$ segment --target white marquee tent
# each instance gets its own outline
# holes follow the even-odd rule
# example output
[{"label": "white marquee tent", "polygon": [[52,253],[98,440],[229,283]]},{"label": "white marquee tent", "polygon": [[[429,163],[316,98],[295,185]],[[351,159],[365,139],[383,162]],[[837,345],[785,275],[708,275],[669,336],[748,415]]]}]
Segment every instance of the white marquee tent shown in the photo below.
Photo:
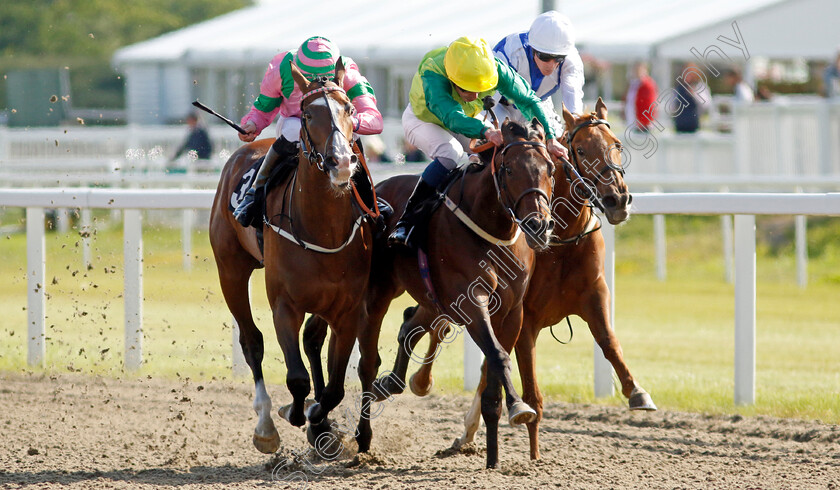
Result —
[{"label": "white marquee tent", "polygon": [[[397,115],[404,104],[410,80],[419,58],[431,48],[444,45],[461,35],[478,35],[493,43],[510,32],[527,29],[544,4],[538,0],[507,1],[377,0],[335,1],[265,0],[261,3],[119,50],[112,63],[126,75],[128,122],[139,123],[161,123],[183,116],[196,96],[233,117],[243,114],[252,101],[268,60],[280,50],[294,47],[315,33],[331,38],[363,67],[386,114]],[[718,41],[720,35],[737,41],[732,23],[736,21],[750,57],[829,59],[840,46],[840,31],[835,24],[840,15],[840,2],[833,0],[591,0],[554,2],[557,9],[569,16],[577,27],[578,45],[584,55],[621,64],[637,59],[652,59],[655,76],[663,87],[670,76],[670,60],[692,60],[691,47],[701,52],[714,43],[731,56],[734,62],[745,62],[741,51]]]}]

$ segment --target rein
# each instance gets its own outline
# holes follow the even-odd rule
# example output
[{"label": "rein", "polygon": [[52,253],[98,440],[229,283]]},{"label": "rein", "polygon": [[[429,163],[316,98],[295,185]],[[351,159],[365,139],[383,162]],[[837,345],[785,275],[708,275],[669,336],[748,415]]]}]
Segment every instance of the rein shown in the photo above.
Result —
[{"label": "rein", "polygon": [[[592,126],[605,125],[610,128],[609,122],[603,119],[595,118],[593,114],[593,117],[579,124],[568,133],[566,139],[566,143],[573,162],[572,164],[565,158],[560,159],[564,166],[564,172],[566,173],[567,181],[574,187],[575,182],[579,182],[587,194],[583,196],[599,209],[602,213],[606,213],[605,208],[597,196],[597,191],[583,178],[579,169],[579,160],[572,146],[572,142],[574,138],[581,129]],[[609,171],[615,171],[623,176],[625,172],[623,168],[615,166],[606,161],[606,167],[601,172],[602,175]]]},{"label": "rein", "polygon": [[[285,216],[289,219],[291,232],[287,231],[271,223],[265,213],[263,219],[265,224],[279,235],[299,245],[304,249],[326,254],[338,253],[349,245],[354,239],[364,220],[368,217],[374,219],[378,218],[380,214],[376,201],[376,194],[372,179],[363,154],[359,158],[354,150],[353,158],[360,162],[367,177],[371,183],[374,205],[374,211],[366,206],[351,178],[350,184],[355,202],[362,212],[353,223],[353,227],[348,235],[347,239],[339,246],[334,248],[323,247],[300,239],[294,229],[293,219],[291,218],[292,200],[296,182],[297,169],[295,169],[292,181],[287,189],[289,214]],[[311,96],[321,94],[326,100],[330,113],[331,132],[324,144],[324,152],[320,153],[315,149],[315,145],[310,133],[306,117],[301,117],[302,134],[306,137],[301,139],[301,150],[304,156],[321,171],[328,175],[329,170],[325,164],[328,144],[337,131],[341,136],[345,136],[336,125],[333,116],[331,101],[327,94],[331,92],[347,93],[339,87],[329,87],[323,86],[303,94],[301,105],[303,110],[303,102]],[[354,140],[353,145],[355,150],[359,150],[358,144]],[[281,217],[286,214],[281,213]]]},{"label": "rein", "polygon": [[[312,90],[303,95],[301,102],[301,110],[303,111],[304,102],[310,97],[316,95],[322,95],[330,111],[330,120],[331,128],[329,136],[325,139],[323,154],[316,149],[309,128],[306,116],[301,118],[302,123],[301,128],[302,132],[305,137],[301,139],[303,153],[310,163],[316,165],[318,169],[326,174],[330,173],[326,163],[326,159],[327,147],[336,133],[346,137],[343,133],[336,125],[333,116],[332,103],[327,94],[333,92],[339,92],[346,95],[346,92],[341,88],[337,86],[331,87],[323,86]],[[358,158],[354,156],[351,158]]]},{"label": "rein", "polygon": [[[546,145],[538,141],[515,141],[507,144],[500,150],[490,140],[478,146],[473,139],[470,144],[470,152],[475,153],[480,153],[493,148],[493,153],[490,163],[491,173],[496,191],[498,201],[504,207],[517,227],[517,231],[512,238],[505,240],[497,238],[485,231],[462,211],[457,204],[444,194],[444,203],[457,218],[471,230],[479,236],[490,243],[508,246],[516,242],[522,233],[522,219],[517,217],[515,211],[522,198],[531,193],[535,193],[544,198],[549,205],[551,200],[547,193],[538,187],[527,188],[515,199],[512,207],[505,203],[502,193],[507,187],[503,181],[503,176],[512,173],[510,167],[505,165],[504,156],[511,147],[524,146],[546,150]],[[547,161],[550,169],[549,174],[553,174],[552,168],[554,163],[541,152],[541,156]],[[498,127],[497,118],[490,107],[486,110],[491,114],[494,124]],[[496,167],[496,158],[498,154],[500,161],[498,173]],[[554,183],[552,176],[552,189]]]}]

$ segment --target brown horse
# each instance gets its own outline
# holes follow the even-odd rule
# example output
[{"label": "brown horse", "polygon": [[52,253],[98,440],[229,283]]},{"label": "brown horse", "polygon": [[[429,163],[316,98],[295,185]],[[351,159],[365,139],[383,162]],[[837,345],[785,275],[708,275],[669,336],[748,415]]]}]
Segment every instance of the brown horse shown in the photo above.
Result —
[{"label": "brown horse", "polygon": [[[287,370],[286,382],[294,401],[284,416],[293,426],[301,426],[309,419],[310,429],[319,434],[328,434],[327,414],[343,399],[345,372],[359,326],[368,323],[361,292],[367,288],[371,261],[372,237],[370,226],[354,209],[350,178],[358,166],[358,159],[351,149],[353,129],[352,106],[342,87],[344,68],[339,61],[334,80],[320,79],[309,83],[292,63],[292,75],[297,86],[303,91],[301,143],[298,166],[290,179],[270,191],[266,197],[264,237],[264,256],[260,251],[254,229],[239,226],[227,207],[232,192],[253,161],[265,153],[272,141],[262,140],[244,146],[233,154],[223,169],[211,213],[209,232],[225,300],[240,329],[240,344],[254,377],[256,393],[253,406],[259,417],[253,440],[255,447],[266,454],[279,448],[279,436],[271,417],[271,401],[266,390],[261,367],[264,352],[263,339],[253,320],[248,295],[248,280],[253,271],[264,262],[267,293],[277,337],[284,354]],[[299,346],[299,330],[306,312],[316,313],[329,321],[334,337],[329,350],[329,383],[315,404],[304,415],[304,402],[310,391],[309,375],[302,361]]]},{"label": "brown horse", "polygon": [[[367,301],[371,324],[360,333],[361,360],[360,371],[375,371],[379,363],[379,356],[366,356],[365,352],[375,353],[382,321],[392,300],[406,290],[425,310],[425,329],[442,322],[463,325],[489,361],[487,387],[482,396],[482,412],[487,428],[487,467],[496,467],[498,460],[497,434],[503,388],[510,421],[514,425],[532,421],[536,414],[518,395],[512,383],[509,352],[514,346],[522,322],[522,302],[534,257],[533,248],[546,248],[552,227],[549,208],[553,165],[545,148],[543,128],[537,122],[528,127],[509,121],[502,126],[504,147],[488,165],[477,171],[465,170],[445,193],[446,209],[441,208],[432,214],[428,226],[429,283],[433,284],[435,295],[430,296],[418,269],[418,260],[413,252],[384,248],[375,252]],[[387,224],[392,228],[417,180],[417,176],[398,176],[377,185],[377,193],[393,205],[396,211]],[[399,349],[393,375],[382,376],[373,386],[363,387],[380,401],[390,394],[402,391],[410,350]],[[323,321],[313,320],[307,329],[324,331]],[[400,344],[406,343],[409,332],[404,329],[400,331]],[[520,226],[528,229],[531,233],[521,234]]]},{"label": "brown horse", "polygon": [[[528,423],[531,459],[539,459],[538,425],[542,415],[543,399],[537,384],[535,369],[535,343],[541,330],[571,315],[577,315],[586,321],[595,340],[614,368],[622,384],[622,392],[629,400],[630,410],[656,410],[649,395],[636,383],[623,358],[621,347],[610,325],[610,293],[603,274],[604,258],[604,243],[598,222],[586,200],[590,199],[599,202],[610,224],[619,224],[629,217],[629,205],[632,199],[624,182],[620,141],[608,127],[606,105],[599,98],[594,114],[576,117],[564,109],[563,116],[569,130],[566,144],[572,162],[565,162],[566,179],[557,179],[554,189],[555,198],[551,207],[555,225],[550,250],[537,254],[536,263],[524,302],[524,316],[522,329],[515,350],[523,387],[523,400],[536,409],[537,419]],[[455,448],[471,442],[478,427],[479,394],[484,382],[483,378],[471,408],[465,418],[465,433],[454,443]],[[431,363],[426,363],[412,376],[409,384],[414,393],[421,396],[428,394],[432,386]],[[432,336],[429,353],[435,352],[439,338],[446,338],[445,332]]]}]

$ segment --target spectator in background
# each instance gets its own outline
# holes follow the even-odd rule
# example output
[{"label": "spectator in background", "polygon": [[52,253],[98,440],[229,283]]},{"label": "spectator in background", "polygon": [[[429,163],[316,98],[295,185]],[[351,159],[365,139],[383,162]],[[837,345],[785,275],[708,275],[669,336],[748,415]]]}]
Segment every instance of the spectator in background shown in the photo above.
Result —
[{"label": "spectator in background", "polygon": [[392,161],[386,154],[386,147],[380,136],[373,134],[375,135],[368,135],[362,138],[366,160],[372,163],[387,163]]},{"label": "spectator in background", "polygon": [[756,93],[756,101],[768,101],[773,98],[773,94],[771,90],[767,86],[762,84],[758,84],[758,87]]},{"label": "spectator in background", "polygon": [[634,77],[629,86],[625,99],[625,115],[627,126],[636,131],[648,131],[650,126],[656,117],[656,100],[658,88],[654,80],[649,75],[647,65],[643,62],[639,62],[634,65]]},{"label": "spectator in background", "polygon": [[740,71],[736,68],[733,68],[726,71],[726,79],[728,84],[732,86],[734,95],[734,102],[737,104],[750,103],[754,102],[755,98],[752,88],[744,81]]},{"label": "spectator in background", "polygon": [[189,132],[186,139],[173,156],[171,160],[173,161],[177,159],[186,152],[195,152],[197,159],[206,160],[210,158],[212,153],[212,147],[207,130],[200,122],[197,113],[191,111],[186,118],[186,122],[189,127]]},{"label": "spectator in background", "polygon": [[405,140],[403,141],[404,147],[404,154],[406,162],[423,162],[428,161],[428,157],[418,148],[412,144]]},{"label": "spectator in background", "polygon": [[835,59],[824,71],[824,91],[826,97],[831,98],[835,98],[840,97],[840,51],[839,49]]},{"label": "spectator in background", "polygon": [[676,85],[675,90],[676,92],[686,104],[683,110],[673,118],[676,132],[681,133],[693,133],[699,130],[700,124],[700,116],[704,113],[708,111],[711,106],[711,94],[709,88],[697,73],[702,73],[698,67],[691,62],[684,67],[682,81]]}]

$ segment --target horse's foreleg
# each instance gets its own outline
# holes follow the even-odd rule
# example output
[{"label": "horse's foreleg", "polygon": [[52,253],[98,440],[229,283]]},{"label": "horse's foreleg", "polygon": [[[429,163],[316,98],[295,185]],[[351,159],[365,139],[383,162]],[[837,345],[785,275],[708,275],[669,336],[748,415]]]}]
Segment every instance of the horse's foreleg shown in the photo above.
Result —
[{"label": "horse's foreleg", "polygon": [[345,381],[346,371],[356,338],[356,321],[350,322],[343,320],[334,326],[330,342],[330,349],[328,365],[328,371],[329,379],[319,401],[313,404],[308,411],[307,417],[311,425],[320,425],[325,421],[327,416],[343,399],[345,392]]},{"label": "horse's foreleg", "polygon": [[520,397],[513,384],[511,374],[512,368],[509,353],[512,351],[518,337],[521,326],[523,314],[523,309],[521,303],[508,312],[497,331],[490,328],[489,317],[487,317],[487,329],[481,328],[479,332],[487,336],[481,339],[485,346],[489,346],[488,351],[473,337],[484,353],[488,364],[487,369],[488,374],[492,372],[500,382],[506,394],[505,398],[510,424],[515,425],[531,422],[536,418],[536,412],[526,403]]},{"label": "horse's foreleg", "polygon": [[374,316],[359,328],[359,340],[360,360],[358,368],[358,372],[362,387],[360,416],[356,434],[356,438],[360,452],[365,452],[369,450],[372,438],[371,419],[379,415],[383,407],[377,406],[371,415],[371,404],[375,402],[380,394],[375,391],[373,386],[381,361],[378,351],[378,343],[384,311],[382,313],[374,312]]},{"label": "horse's foreleg", "polygon": [[293,397],[293,403],[282,416],[295,426],[302,426],[306,420],[304,413],[304,405],[306,398],[310,392],[310,378],[301,356],[299,341],[299,333],[301,324],[303,320],[303,314],[293,310],[281,301],[272,306],[276,335],[284,355],[287,369],[286,384]]},{"label": "horse's foreleg", "polygon": [[499,421],[502,411],[502,384],[496,374],[488,369],[486,373],[486,385],[481,395],[481,414],[485,423],[486,431],[486,468],[497,468],[498,464],[498,429]]},{"label": "horse's foreleg", "polygon": [[536,350],[535,346],[537,331],[532,331],[527,322],[523,327],[515,347],[516,357],[520,373],[520,377],[522,384],[522,399],[536,411],[536,417],[534,421],[527,423],[529,438],[531,459],[540,459],[538,430],[543,411],[543,399],[537,383],[535,367]]},{"label": "horse's foreleg", "polygon": [[255,385],[255,395],[253,406],[258,418],[253,438],[253,444],[260,451],[267,454],[275,452],[279,447],[280,442],[279,435],[271,417],[271,401],[266,389],[261,366],[264,354],[264,343],[262,334],[255,325],[250,307],[248,281],[254,268],[255,261],[248,256],[241,255],[242,260],[236,260],[229,254],[222,258],[217,253],[216,259],[218,266],[221,287],[226,302],[239,328],[239,341],[247,364],[251,369]]},{"label": "horse's foreleg", "polygon": [[329,325],[324,319],[316,315],[311,315],[305,324],[303,332],[303,343],[304,351],[309,362],[314,388],[314,397],[316,401],[319,401],[325,385],[321,360],[321,354],[323,345],[325,341]]},{"label": "horse's foreleg", "polygon": [[648,393],[637,384],[624,360],[621,346],[610,324],[609,311],[610,294],[606,284],[602,281],[594,292],[585,298],[581,316],[587,323],[594,339],[601,349],[605,357],[612,365],[622,385],[622,393],[629,401],[630,410],[656,410],[656,407]]}]

